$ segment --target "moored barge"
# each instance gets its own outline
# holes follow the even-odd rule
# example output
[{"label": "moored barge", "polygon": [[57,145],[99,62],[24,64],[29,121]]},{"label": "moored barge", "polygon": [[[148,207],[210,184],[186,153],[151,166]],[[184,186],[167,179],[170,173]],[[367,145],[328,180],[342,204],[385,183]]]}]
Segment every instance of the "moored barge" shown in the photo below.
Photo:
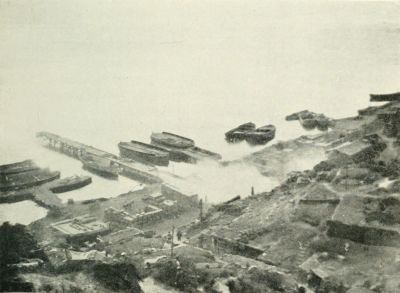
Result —
[{"label": "moored barge", "polygon": [[23,161],[9,164],[1,165],[0,166],[0,175],[16,174],[19,173],[35,170],[39,169],[39,167],[31,160],[25,160]]},{"label": "moored barge", "polygon": [[132,159],[140,162],[148,164],[152,164],[162,166],[168,166],[169,162],[169,153],[163,148],[148,144],[133,140],[130,142],[120,142],[118,145],[120,152],[121,157]]},{"label": "moored barge", "polygon": [[152,133],[151,138],[151,142],[152,144],[161,145],[168,147],[178,148],[183,149],[189,148],[194,146],[195,144],[194,140],[173,133],[167,132],[162,132],[160,133]]},{"label": "moored barge", "polygon": [[246,137],[246,133],[257,130],[256,129],[256,125],[252,122],[248,122],[240,125],[239,126],[232,129],[225,133],[225,137],[226,141],[230,143],[234,143],[243,141]]},{"label": "moored barge", "polygon": [[105,178],[112,179],[117,179],[119,174],[119,167],[107,158],[99,157],[88,155],[84,155],[80,157],[80,159],[83,164],[83,169],[100,176]]},{"label": "moored barge", "polygon": [[178,162],[195,163],[201,160],[207,159],[216,160],[222,159],[220,155],[214,152],[195,146],[195,142],[192,139],[182,136],[168,132],[163,132],[161,133],[152,133],[151,137],[151,141],[152,145],[156,146],[168,152],[169,154],[169,159],[172,161]]},{"label": "moored barge", "polygon": [[89,176],[72,176],[66,178],[60,179],[56,181],[52,182],[49,188],[53,193],[61,193],[66,192],[80,188],[90,184],[92,182],[92,178]]},{"label": "moored barge", "polygon": [[13,174],[8,174],[1,178],[0,187],[0,191],[7,191],[18,190],[32,187],[40,185],[54,180],[60,178],[60,172],[56,171],[51,171],[48,169],[40,169],[36,170],[29,171]]}]

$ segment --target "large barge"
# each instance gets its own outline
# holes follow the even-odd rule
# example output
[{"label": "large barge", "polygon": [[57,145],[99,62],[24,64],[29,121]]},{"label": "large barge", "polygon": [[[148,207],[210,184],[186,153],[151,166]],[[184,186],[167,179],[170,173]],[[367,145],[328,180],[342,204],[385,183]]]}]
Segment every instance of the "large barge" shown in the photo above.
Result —
[{"label": "large barge", "polygon": [[121,157],[126,158],[132,159],[147,164],[152,164],[162,166],[168,166],[169,162],[169,153],[165,149],[149,144],[144,143],[137,141],[133,140],[130,142],[120,142],[118,145]]},{"label": "large barge", "polygon": [[183,154],[187,155],[188,160],[192,163],[195,163],[202,160],[219,160],[223,157],[219,154],[211,151],[195,146],[193,147],[192,147],[182,151]]},{"label": "large barge", "polygon": [[156,167],[140,163],[130,159],[118,158],[113,161],[119,166],[120,170],[120,174],[124,176],[132,179],[138,181],[151,184],[157,183],[161,183],[163,181],[156,175],[157,171]]},{"label": "large barge", "polygon": [[4,175],[3,176],[11,174],[15,174],[30,171],[39,169],[39,167],[31,160],[25,160],[23,161],[9,164],[1,165],[0,168],[0,175]]},{"label": "large barge", "polygon": [[151,138],[151,142],[152,144],[169,152],[169,159],[173,161],[180,162],[195,163],[201,160],[218,160],[222,158],[219,154],[197,147],[192,139],[182,136],[168,132],[162,132],[160,133],[152,133]]},{"label": "large barge", "polygon": [[50,183],[49,190],[50,190],[54,193],[61,193],[66,192],[80,188],[84,187],[92,182],[92,178],[89,176],[72,176],[66,178],[60,179]]},{"label": "large barge", "polygon": [[100,176],[105,178],[112,179],[118,179],[119,170],[118,165],[115,164],[107,158],[85,154],[80,157],[81,160],[83,165],[83,169]]},{"label": "large barge", "polygon": [[152,133],[151,138],[151,142],[154,144],[165,145],[163,146],[184,149],[185,149],[196,146],[194,140],[175,134],[168,132],[162,132],[160,133]]},{"label": "large barge", "polygon": [[16,191],[12,191],[1,193],[0,194],[0,204],[7,203],[13,203],[22,201],[27,200],[34,200],[35,198],[34,193],[29,189],[23,189],[25,190]]},{"label": "large barge", "polygon": [[40,185],[60,178],[60,172],[56,171],[51,171],[48,169],[39,169],[35,170],[19,173],[9,174],[1,178],[0,187],[0,191],[10,191],[23,189],[32,187]]}]

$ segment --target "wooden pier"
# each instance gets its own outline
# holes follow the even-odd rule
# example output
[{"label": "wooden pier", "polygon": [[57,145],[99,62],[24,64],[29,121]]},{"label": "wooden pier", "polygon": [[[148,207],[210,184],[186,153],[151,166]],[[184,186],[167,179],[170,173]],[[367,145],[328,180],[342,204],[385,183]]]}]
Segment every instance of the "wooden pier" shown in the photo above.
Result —
[{"label": "wooden pier", "polygon": [[158,175],[158,171],[156,167],[147,165],[131,160],[123,159],[115,155],[70,139],[48,132],[38,132],[36,135],[42,142],[44,146],[74,158],[80,160],[82,156],[87,155],[97,157],[119,167],[120,171],[119,174],[126,177],[145,183],[161,183],[162,181]]}]

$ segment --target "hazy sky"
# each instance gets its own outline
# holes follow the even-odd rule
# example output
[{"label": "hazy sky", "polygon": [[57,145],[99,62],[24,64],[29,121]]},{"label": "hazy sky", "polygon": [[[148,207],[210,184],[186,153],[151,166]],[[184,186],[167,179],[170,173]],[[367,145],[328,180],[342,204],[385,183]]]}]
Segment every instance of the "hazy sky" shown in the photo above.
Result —
[{"label": "hazy sky", "polygon": [[276,123],[281,138],[289,138],[293,124],[282,126],[284,115],[307,108],[337,117],[354,114],[357,109],[367,105],[369,92],[391,92],[400,90],[399,59],[400,23],[400,4],[395,2],[303,1],[173,1],[12,1],[0,0],[0,137],[2,144],[0,151],[7,152],[13,142],[23,142],[37,130],[49,130],[108,148],[120,140],[136,138],[147,139],[152,130],[173,130],[190,134],[204,144],[209,139],[211,147],[220,148],[216,142],[223,144],[223,132],[239,123],[252,120],[260,124]]}]

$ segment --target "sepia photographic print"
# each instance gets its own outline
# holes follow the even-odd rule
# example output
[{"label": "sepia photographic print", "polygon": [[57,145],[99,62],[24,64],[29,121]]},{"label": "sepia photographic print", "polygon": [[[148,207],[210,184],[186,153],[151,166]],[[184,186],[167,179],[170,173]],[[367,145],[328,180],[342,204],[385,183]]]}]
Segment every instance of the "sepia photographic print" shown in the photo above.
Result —
[{"label": "sepia photographic print", "polygon": [[295,1],[220,0],[0,0],[0,292],[209,293],[400,293],[400,1],[301,0]]}]

